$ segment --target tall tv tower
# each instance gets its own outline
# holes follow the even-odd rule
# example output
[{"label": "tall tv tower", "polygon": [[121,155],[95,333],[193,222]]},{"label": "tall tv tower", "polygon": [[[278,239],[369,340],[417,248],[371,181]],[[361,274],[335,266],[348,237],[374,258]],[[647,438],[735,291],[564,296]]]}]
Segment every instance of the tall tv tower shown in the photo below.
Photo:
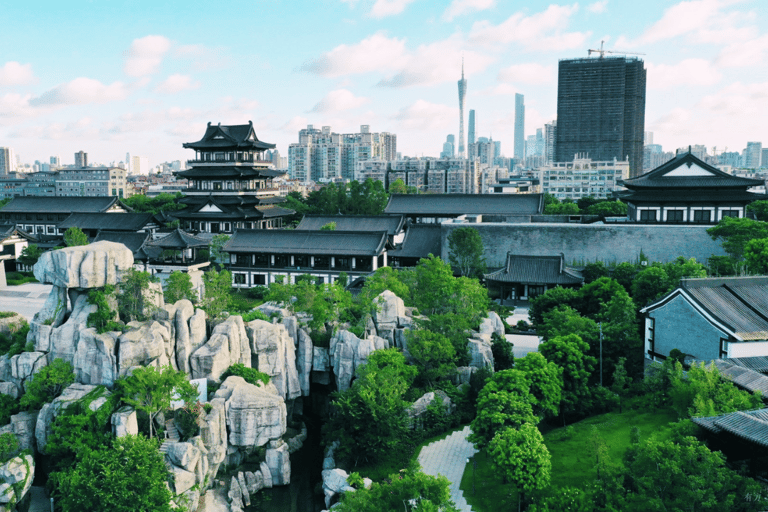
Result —
[{"label": "tall tv tower", "polygon": [[459,102],[460,114],[459,140],[458,143],[458,157],[462,158],[466,156],[465,151],[464,124],[464,103],[466,95],[467,86],[467,82],[464,76],[464,71],[463,66],[464,60],[462,56],[462,76],[458,83]]}]

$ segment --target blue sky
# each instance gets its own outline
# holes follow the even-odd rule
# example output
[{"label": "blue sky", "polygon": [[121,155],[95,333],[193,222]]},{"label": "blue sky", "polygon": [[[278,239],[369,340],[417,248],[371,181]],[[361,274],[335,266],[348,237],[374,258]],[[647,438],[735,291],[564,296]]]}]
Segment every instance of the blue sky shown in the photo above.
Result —
[{"label": "blue sky", "polygon": [[212,2],[208,1],[39,1],[15,2],[3,1],[4,30],[0,32],[0,146],[12,146],[23,162],[46,161],[50,155],[60,155],[63,163],[73,163],[75,151],[88,151],[92,162],[123,161],[127,152],[148,157],[151,165],[192,156],[181,144],[199,139],[207,123],[238,124],[252,120],[261,139],[275,144],[284,156],[302,127],[329,125],[337,132],[357,132],[361,124],[398,134],[398,149],[405,155],[437,155],[447,134],[458,132],[457,86],[463,53],[468,84],[467,109],[476,109],[478,135],[502,140],[502,152],[511,157],[514,119],[514,92],[526,95],[526,136],[556,117],[557,60],[584,56],[604,39],[606,48],[642,53],[648,72],[646,127],[667,151],[694,143],[741,151],[749,140],[768,142],[765,119],[768,112],[768,11],[763,0],[618,1],[612,0],[572,3],[523,2],[515,0],[277,0]]}]

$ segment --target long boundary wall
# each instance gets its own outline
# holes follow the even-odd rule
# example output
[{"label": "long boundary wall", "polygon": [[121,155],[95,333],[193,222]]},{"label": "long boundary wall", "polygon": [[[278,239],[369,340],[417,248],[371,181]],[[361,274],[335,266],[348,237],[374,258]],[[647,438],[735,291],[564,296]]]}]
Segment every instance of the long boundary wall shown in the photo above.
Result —
[{"label": "long boundary wall", "polygon": [[484,244],[486,260],[489,268],[499,267],[504,264],[507,252],[530,255],[547,255],[564,253],[568,265],[578,265],[598,261],[607,263],[637,260],[641,252],[651,261],[668,262],[680,256],[693,257],[704,264],[711,255],[726,255],[720,243],[713,240],[706,232],[707,226],[678,226],[622,224],[613,225],[597,224],[566,224],[536,223],[517,224],[499,223],[452,223],[446,222],[441,225],[441,256],[447,261],[449,252],[447,238],[452,229],[470,226],[478,230]]}]

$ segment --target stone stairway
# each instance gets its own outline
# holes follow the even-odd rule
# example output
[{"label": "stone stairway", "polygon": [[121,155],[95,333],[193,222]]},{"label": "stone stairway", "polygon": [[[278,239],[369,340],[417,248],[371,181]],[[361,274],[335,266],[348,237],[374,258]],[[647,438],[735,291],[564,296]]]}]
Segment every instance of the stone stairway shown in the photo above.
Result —
[{"label": "stone stairway", "polygon": [[180,438],[178,430],[173,419],[170,419],[165,422],[165,440],[160,447],[160,451],[163,453],[167,453],[169,444],[179,442]]},{"label": "stone stairway", "polygon": [[465,439],[470,434],[470,429],[467,425],[464,429],[452,433],[444,439],[433,442],[421,449],[418,460],[422,467],[423,472],[432,476],[443,475],[449,479],[451,496],[458,509],[463,512],[472,512],[471,508],[467,503],[459,487],[468,457],[472,457],[476,452],[472,444]]}]

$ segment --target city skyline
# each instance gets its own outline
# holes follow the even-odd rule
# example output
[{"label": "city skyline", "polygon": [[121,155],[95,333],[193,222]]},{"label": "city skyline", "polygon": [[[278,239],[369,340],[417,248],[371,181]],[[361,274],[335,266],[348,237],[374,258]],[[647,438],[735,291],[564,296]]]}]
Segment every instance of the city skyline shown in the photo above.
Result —
[{"label": "city skyline", "polygon": [[[749,142],[765,140],[759,114],[768,108],[768,73],[763,63],[768,52],[768,29],[758,1],[695,0],[671,4],[658,0],[635,5],[604,0],[584,3],[556,3],[531,7],[520,1],[455,0],[438,5],[420,0],[339,0],[321,4],[271,2],[258,5],[234,1],[223,10],[201,2],[169,3],[93,4],[89,2],[10,4],[4,10],[12,22],[0,36],[4,50],[0,65],[0,146],[13,148],[23,162],[46,161],[54,154],[70,165],[77,150],[85,151],[93,162],[121,161],[126,153],[146,155],[150,164],[189,158],[181,144],[194,139],[208,123],[241,124],[252,120],[259,137],[276,144],[282,155],[306,125],[331,126],[343,134],[369,124],[372,131],[398,134],[398,150],[405,155],[437,155],[447,134],[456,133],[458,108],[455,85],[461,74],[462,53],[468,85],[465,109],[477,111],[476,136],[490,136],[504,142],[505,154],[512,157],[514,134],[514,94],[526,95],[526,137],[556,118],[558,60],[583,57],[605,39],[605,49],[641,52],[649,74],[645,127],[667,151],[697,143],[740,152]],[[239,19],[252,19],[253,23],[232,23],[232,11],[240,12]]]}]

